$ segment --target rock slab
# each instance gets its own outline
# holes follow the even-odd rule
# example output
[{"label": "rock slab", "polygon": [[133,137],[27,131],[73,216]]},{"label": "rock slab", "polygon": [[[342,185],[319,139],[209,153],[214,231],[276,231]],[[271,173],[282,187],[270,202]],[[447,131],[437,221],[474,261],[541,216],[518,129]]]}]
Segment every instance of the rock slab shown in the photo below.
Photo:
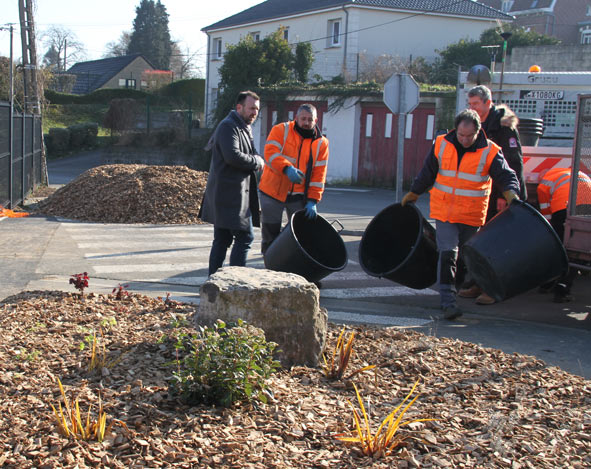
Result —
[{"label": "rock slab", "polygon": [[219,318],[225,322],[234,322],[241,319],[254,326],[264,330],[266,339],[277,343],[281,351],[276,355],[284,367],[290,367],[295,365],[318,366],[324,349],[327,332],[327,311],[319,306],[319,289],[312,283],[296,274],[244,267],[227,267],[219,270],[201,286],[199,311],[194,318],[195,325],[212,326]]}]

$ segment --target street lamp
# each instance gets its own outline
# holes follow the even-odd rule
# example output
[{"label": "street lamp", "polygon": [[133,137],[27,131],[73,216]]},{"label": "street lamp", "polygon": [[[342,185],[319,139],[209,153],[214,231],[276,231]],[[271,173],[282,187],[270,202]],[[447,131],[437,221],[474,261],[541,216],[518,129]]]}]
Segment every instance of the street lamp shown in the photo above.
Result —
[{"label": "street lamp", "polygon": [[500,34],[503,39],[503,45],[502,60],[501,73],[499,91],[499,102],[502,102],[503,98],[502,92],[504,71],[506,58],[507,48],[507,43],[508,39],[512,36],[512,32],[504,32]]}]

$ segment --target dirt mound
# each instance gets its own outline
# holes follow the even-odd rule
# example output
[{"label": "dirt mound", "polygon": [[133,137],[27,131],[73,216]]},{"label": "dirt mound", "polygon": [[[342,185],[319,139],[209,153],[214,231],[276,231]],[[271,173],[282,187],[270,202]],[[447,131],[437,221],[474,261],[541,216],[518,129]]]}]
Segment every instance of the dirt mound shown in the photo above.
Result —
[{"label": "dirt mound", "polygon": [[38,204],[38,213],[85,221],[109,223],[186,224],[202,223],[198,218],[200,206],[207,180],[207,173],[193,170],[183,166],[115,165],[98,166],[87,171]]}]

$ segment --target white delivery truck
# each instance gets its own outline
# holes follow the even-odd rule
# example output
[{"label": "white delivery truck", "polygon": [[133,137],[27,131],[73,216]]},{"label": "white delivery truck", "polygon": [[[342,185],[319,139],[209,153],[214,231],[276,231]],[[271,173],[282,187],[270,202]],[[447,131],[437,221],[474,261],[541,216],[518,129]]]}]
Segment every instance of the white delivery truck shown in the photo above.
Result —
[{"label": "white delivery truck", "polygon": [[[496,72],[489,83],[481,83],[491,88],[494,103],[505,103],[522,119],[532,118],[543,120],[543,135],[537,146],[523,146],[524,166],[524,178],[528,186],[528,202],[537,205],[536,187],[541,177],[547,170],[557,167],[571,167],[573,155],[573,142],[575,134],[578,96],[591,91],[591,72],[504,72],[502,85],[500,72]],[[468,72],[459,72],[456,102],[456,111],[458,112],[468,107],[467,93],[476,83],[468,81]],[[581,161],[580,169],[591,175],[591,168],[588,161]]]}]

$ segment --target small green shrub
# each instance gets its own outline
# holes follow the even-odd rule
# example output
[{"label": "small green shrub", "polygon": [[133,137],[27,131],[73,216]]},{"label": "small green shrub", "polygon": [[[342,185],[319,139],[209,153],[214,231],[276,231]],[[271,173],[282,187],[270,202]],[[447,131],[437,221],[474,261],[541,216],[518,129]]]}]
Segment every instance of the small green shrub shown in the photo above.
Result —
[{"label": "small green shrub", "polygon": [[96,139],[98,132],[98,123],[87,122],[73,125],[67,128],[70,130],[70,149],[78,149],[87,146],[92,146],[96,145]]},{"label": "small green shrub", "polygon": [[249,325],[239,319],[237,326],[232,327],[220,320],[213,328],[201,327],[196,335],[178,334],[176,347],[180,355],[186,353],[173,364],[177,367],[169,384],[171,394],[179,396],[182,401],[190,405],[201,404],[212,404],[227,407],[238,401],[250,402],[254,400],[267,401],[265,393],[267,389],[265,380],[281,366],[272,356],[277,344],[266,341],[262,330]]},{"label": "small green shrub", "polygon": [[47,149],[51,153],[58,151],[64,151],[68,150],[70,143],[70,130],[66,128],[50,128],[49,131],[50,143],[46,142],[51,146]]}]

